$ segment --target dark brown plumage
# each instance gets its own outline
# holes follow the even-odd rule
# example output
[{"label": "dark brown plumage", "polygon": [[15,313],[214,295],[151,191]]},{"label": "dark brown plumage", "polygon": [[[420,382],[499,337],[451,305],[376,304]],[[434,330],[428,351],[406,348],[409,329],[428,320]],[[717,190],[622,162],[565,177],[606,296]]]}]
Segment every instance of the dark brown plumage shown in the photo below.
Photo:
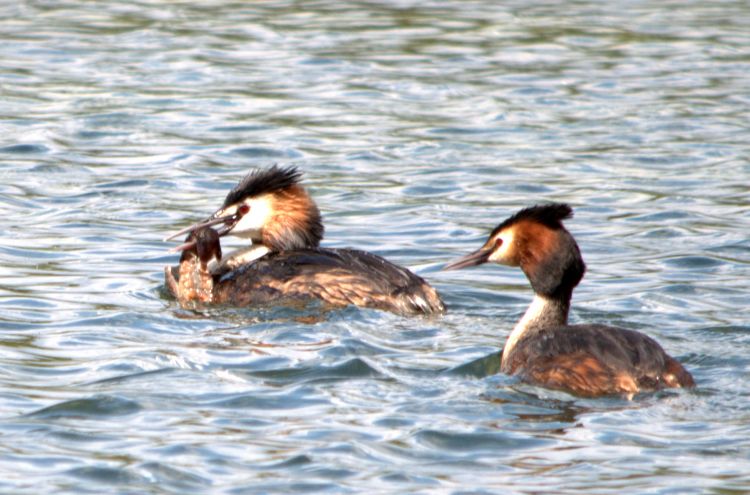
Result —
[{"label": "dark brown plumage", "polygon": [[214,304],[226,304],[239,307],[287,303],[293,301],[310,301],[319,300],[336,307],[351,305],[385,310],[400,314],[419,314],[442,313],[445,308],[437,292],[419,276],[376,255],[362,251],[347,249],[328,249],[316,248],[270,253],[259,259],[222,274],[210,274],[205,259],[198,253],[220,253],[218,236],[200,234],[196,236],[197,244],[183,254],[179,267],[167,268],[165,274],[168,290],[188,307],[193,301]]},{"label": "dark brown plumage", "polygon": [[362,251],[347,249],[328,249],[318,248],[275,253],[270,254],[221,277],[214,291],[216,302],[242,306],[264,304],[278,300],[289,299],[311,300],[319,299],[334,306],[352,305],[380,309],[402,314],[439,313],[444,311],[444,306],[436,291],[419,276],[376,255]]},{"label": "dark brown plumage", "polygon": [[602,325],[562,325],[539,329],[521,337],[503,362],[502,369],[506,374],[517,375],[529,382],[556,389],[567,390],[580,396],[595,396],[617,394],[631,396],[643,390],[656,390],[667,387],[693,387],[694,383],[692,376],[675,360],[668,355],[656,341],[646,335],[636,331]]}]

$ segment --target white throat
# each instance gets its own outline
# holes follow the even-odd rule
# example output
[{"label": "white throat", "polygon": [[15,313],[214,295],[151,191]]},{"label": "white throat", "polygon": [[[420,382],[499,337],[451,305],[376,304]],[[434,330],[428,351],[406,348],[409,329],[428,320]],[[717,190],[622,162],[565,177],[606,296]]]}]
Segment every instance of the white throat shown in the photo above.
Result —
[{"label": "white throat", "polygon": [[247,247],[238,249],[223,257],[220,263],[216,263],[209,266],[210,271],[214,274],[231,270],[233,270],[243,265],[248,264],[269,253],[270,249],[266,246],[261,244],[253,245]]},{"label": "white throat", "polygon": [[567,311],[561,309],[559,301],[535,294],[534,298],[521,319],[517,323],[507,339],[503,351],[502,365],[504,365],[507,361],[519,340],[528,333],[538,329],[559,325],[565,325],[567,322]]}]

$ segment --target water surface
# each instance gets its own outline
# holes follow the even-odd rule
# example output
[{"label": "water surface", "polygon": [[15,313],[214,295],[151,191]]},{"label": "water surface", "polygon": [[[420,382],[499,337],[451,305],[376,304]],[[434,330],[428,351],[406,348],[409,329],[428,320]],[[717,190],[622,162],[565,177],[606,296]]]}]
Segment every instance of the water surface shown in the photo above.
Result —
[{"label": "water surface", "polygon": [[[750,490],[750,328],[746,309],[750,271],[750,124],[750,7],[744,2],[415,2],[117,2],[101,0],[85,2],[20,1],[0,6],[0,475],[0,491],[7,493],[623,493],[743,493]],[[439,288],[451,311],[443,318],[409,318],[354,308],[324,313],[278,308],[184,312],[164,293],[162,268],[177,261],[160,239],[213,211],[236,181],[251,167],[297,164],[325,216],[328,245],[369,249],[416,271]],[[569,201],[577,212],[569,223],[590,268],[576,295],[572,320],[608,323],[649,332],[694,373],[698,389],[619,399],[585,400],[520,384],[497,372],[497,351],[532,296],[521,273],[497,265],[442,274],[442,263],[478,247],[492,227],[521,207],[543,201]]]}]

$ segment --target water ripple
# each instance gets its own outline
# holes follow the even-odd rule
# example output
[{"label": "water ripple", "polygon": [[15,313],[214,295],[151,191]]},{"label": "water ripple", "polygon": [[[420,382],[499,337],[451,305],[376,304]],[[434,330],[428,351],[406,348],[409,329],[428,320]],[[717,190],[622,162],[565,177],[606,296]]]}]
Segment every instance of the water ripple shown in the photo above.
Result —
[{"label": "water ripple", "polygon": [[68,401],[41,409],[30,414],[28,417],[44,419],[71,418],[83,419],[100,418],[132,414],[137,412],[142,408],[137,402],[120,397],[106,396],[97,396],[85,399],[79,399]]}]

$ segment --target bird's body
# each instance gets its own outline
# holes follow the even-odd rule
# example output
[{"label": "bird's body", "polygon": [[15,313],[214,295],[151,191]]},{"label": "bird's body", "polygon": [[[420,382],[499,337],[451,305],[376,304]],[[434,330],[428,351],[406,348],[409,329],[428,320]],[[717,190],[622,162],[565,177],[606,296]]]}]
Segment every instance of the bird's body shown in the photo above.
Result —
[{"label": "bird's body", "polygon": [[551,327],[528,333],[521,338],[503,360],[501,370],[506,373],[519,376],[526,381],[551,388],[566,390],[581,396],[594,396],[618,394],[631,396],[643,390],[656,390],[667,387],[693,386],[692,378],[682,365],[668,355],[656,341],[640,332],[602,325],[568,325]]},{"label": "bird's body", "polygon": [[[228,196],[224,206],[206,222],[187,229],[191,233],[179,267],[167,268],[165,273],[167,288],[183,303],[190,301],[237,306],[280,304],[291,301],[306,301],[319,300],[331,306],[352,305],[386,310],[401,314],[427,314],[444,312],[444,306],[437,292],[419,276],[374,254],[359,250],[321,248],[318,244],[324,232],[317,207],[297,181],[300,175],[296,168],[271,168],[249,174]],[[221,258],[219,236],[235,232],[253,241],[253,245]],[[215,234],[203,234],[217,224],[223,224]],[[203,286],[196,289],[196,281],[203,281]],[[201,259],[199,250],[209,253]],[[218,247],[219,256],[214,256]]]},{"label": "bird's body", "polygon": [[[210,300],[201,301],[241,307],[284,303],[296,301],[305,302],[319,300],[331,306],[342,306],[351,305],[385,310],[400,314],[432,313],[442,310],[442,303],[436,291],[420,277],[405,269],[391,263],[379,256],[359,250],[316,248],[270,253],[252,262],[240,266],[221,275],[213,275]],[[205,273],[194,263],[181,263],[180,268],[188,273]]]},{"label": "bird's body", "polygon": [[553,204],[532,207],[522,210],[496,227],[483,247],[449,265],[448,269],[462,268],[490,261],[522,268],[536,294],[534,300],[507,339],[502,355],[501,370],[531,383],[571,392],[583,396],[618,394],[630,397],[639,392],[667,387],[692,387],[694,383],[692,376],[653,339],[637,331],[596,324],[568,325],[568,315],[573,291],[586,270],[577,243],[561,222],[573,213],[567,205]]}]

